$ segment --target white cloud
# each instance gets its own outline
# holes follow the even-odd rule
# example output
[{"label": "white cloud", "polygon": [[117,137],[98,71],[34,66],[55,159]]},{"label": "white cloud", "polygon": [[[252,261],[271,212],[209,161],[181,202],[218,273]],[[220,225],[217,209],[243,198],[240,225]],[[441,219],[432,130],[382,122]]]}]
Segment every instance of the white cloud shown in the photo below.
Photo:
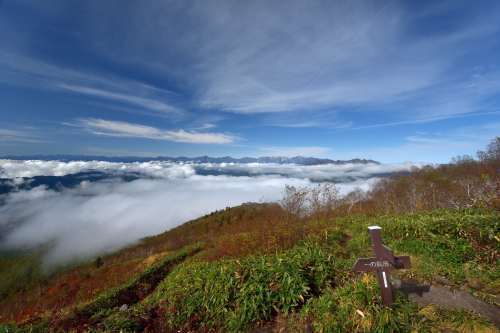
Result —
[{"label": "white cloud", "polygon": [[412,167],[419,166],[419,164],[408,163],[392,164],[352,164],[354,163],[342,164],[302,165],[288,164],[261,163],[205,163],[195,165],[196,169],[215,172],[223,174],[247,174],[252,176],[267,175],[278,175],[294,179],[306,179],[317,182],[326,181],[331,181],[343,183],[386,175],[389,173],[409,171]]},{"label": "white cloud", "polygon": [[198,143],[205,143],[207,144],[212,143],[217,144],[230,143],[234,141],[235,137],[230,135],[219,133],[212,133],[190,132],[186,131],[181,129],[182,130],[170,131],[165,131],[163,136],[167,140],[175,141],[179,142]]},{"label": "white cloud", "polygon": [[215,124],[211,123],[206,123],[202,124],[195,129],[202,130],[211,129],[217,127]]},{"label": "white cloud", "polygon": [[436,122],[449,119],[473,117],[488,115],[493,115],[500,114],[500,111],[490,111],[488,112],[461,113],[444,115],[439,115],[428,117],[416,119],[401,121],[390,122],[367,125],[352,127],[350,128],[355,129],[365,129],[385,127],[390,127],[402,125],[415,124],[420,124]]},{"label": "white cloud", "polygon": [[61,84],[59,87],[65,90],[78,93],[112,100],[124,103],[128,103],[140,106],[146,109],[163,112],[178,112],[177,108],[154,99],[135,96],[127,94],[119,93],[102,89],[98,89],[89,87],[79,86],[65,84]]},{"label": "white cloud", "polygon": [[80,119],[76,125],[80,126],[94,134],[119,137],[127,137],[144,138],[156,140],[164,140],[178,142],[204,144],[224,144],[231,143],[236,140],[236,137],[228,134],[207,132],[191,131],[187,131],[182,129],[174,130],[162,130],[154,127],[126,122],[90,118],[88,119]]},{"label": "white cloud", "polygon": [[30,133],[26,133],[25,131],[14,130],[8,129],[0,129],[0,144],[9,143],[30,143],[28,144],[36,143],[40,143],[44,142],[44,141]]},{"label": "white cloud", "polygon": [[25,161],[0,159],[0,178],[12,178],[42,176],[62,176],[86,171],[119,172],[138,173],[142,175],[165,178],[186,178],[195,174],[192,165],[176,163],[151,161],[151,162],[118,163],[102,161],[73,161],[67,162],[52,160],[53,161],[30,160]]},{"label": "white cloud", "polygon": [[126,78],[109,75],[104,76],[97,73],[82,71],[67,67],[59,66],[18,54],[0,52],[0,69],[3,73],[0,77],[0,82],[11,85],[19,85],[39,89],[44,89],[62,92],[72,92],[95,97],[115,103],[108,103],[111,109],[117,109],[116,102],[129,105],[134,108],[136,113],[143,113],[141,109],[149,111],[153,114],[162,115],[166,113],[173,117],[178,116],[184,112],[171,102],[173,93],[167,90],[157,88],[147,84]]}]

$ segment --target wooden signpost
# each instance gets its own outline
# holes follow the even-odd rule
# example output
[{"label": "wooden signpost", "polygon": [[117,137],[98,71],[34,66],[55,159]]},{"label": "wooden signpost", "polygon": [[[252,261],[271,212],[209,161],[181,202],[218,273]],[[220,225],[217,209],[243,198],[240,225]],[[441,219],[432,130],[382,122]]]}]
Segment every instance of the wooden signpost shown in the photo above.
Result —
[{"label": "wooden signpost", "polygon": [[368,227],[372,242],[372,248],[376,258],[359,258],[353,267],[353,271],[360,272],[376,272],[381,291],[382,299],[384,305],[389,306],[393,303],[392,287],[390,277],[390,270],[395,269],[410,268],[410,256],[394,256],[392,250],[382,244],[381,231],[381,227],[377,226]]}]

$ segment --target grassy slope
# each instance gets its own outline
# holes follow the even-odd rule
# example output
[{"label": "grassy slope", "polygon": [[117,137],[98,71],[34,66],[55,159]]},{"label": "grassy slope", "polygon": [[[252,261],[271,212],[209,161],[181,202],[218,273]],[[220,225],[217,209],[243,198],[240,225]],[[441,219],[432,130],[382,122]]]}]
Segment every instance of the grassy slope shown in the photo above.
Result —
[{"label": "grassy slope", "polygon": [[[204,251],[176,267],[149,296],[124,311],[109,307],[95,309],[91,327],[99,331],[130,331],[146,329],[152,331],[186,330],[241,331],[260,325],[300,332],[307,326],[323,332],[347,331],[358,332],[441,331],[446,329],[462,332],[482,331],[495,332],[495,328],[484,319],[463,311],[452,311],[430,307],[420,308],[398,293],[394,309],[379,307],[378,288],[373,276],[351,274],[350,269],[357,256],[371,256],[366,226],[375,224],[382,225],[385,242],[398,253],[411,255],[413,266],[410,270],[396,272],[400,277],[416,279],[421,282],[432,282],[439,278],[446,278],[452,286],[465,288],[490,303],[494,303],[500,286],[500,271],[498,262],[500,217],[497,211],[440,211],[410,215],[368,217],[360,216],[304,221],[287,221],[275,205],[255,205],[235,208],[204,217],[161,235],[147,239],[139,245],[122,251],[111,258],[124,258],[127,253],[150,255],[200,241],[204,241]],[[42,331],[49,325],[47,320],[41,324]],[[54,313],[47,313],[53,322]]]},{"label": "grassy slope", "polygon": [[[0,321],[13,320],[20,321],[50,310],[57,310],[64,307],[87,301],[95,297],[100,293],[121,284],[150,266],[160,259],[166,252],[154,254],[147,256],[130,256],[124,259],[122,253],[105,258],[103,267],[97,267],[94,262],[81,264],[74,268],[61,268],[54,272],[44,274],[39,259],[34,255],[25,255],[19,260],[14,260],[14,264],[10,266],[6,259],[5,267],[0,270],[0,279],[8,278],[10,282],[8,286],[13,290],[9,293],[6,287],[6,296],[0,302]],[[35,272],[29,275],[22,275],[26,272]],[[12,271],[12,266],[17,269]]]},{"label": "grassy slope", "polygon": [[[113,288],[119,287],[162,259],[171,252],[199,241],[207,242],[210,250],[204,252],[204,257],[219,257],[225,255],[241,255],[243,250],[252,254],[260,245],[264,238],[257,238],[245,247],[235,242],[232,246],[228,246],[224,238],[235,241],[231,236],[235,233],[250,240],[249,234],[260,234],[270,218],[280,218],[281,210],[275,205],[247,205],[216,212],[187,223],[166,233],[146,238],[137,244],[110,255],[102,257],[103,265],[98,268],[93,261],[62,269],[44,275],[40,265],[40,259],[38,253],[9,253],[0,258],[0,322],[13,321],[22,322],[36,316],[58,312],[62,309],[90,301],[101,293]],[[281,235],[285,233],[275,231]]]},{"label": "grassy slope", "polygon": [[43,274],[40,269],[40,256],[35,252],[25,253],[27,252],[5,252],[0,254],[0,299],[2,299],[21,289],[20,286],[26,286],[30,287],[38,281],[43,279]]}]

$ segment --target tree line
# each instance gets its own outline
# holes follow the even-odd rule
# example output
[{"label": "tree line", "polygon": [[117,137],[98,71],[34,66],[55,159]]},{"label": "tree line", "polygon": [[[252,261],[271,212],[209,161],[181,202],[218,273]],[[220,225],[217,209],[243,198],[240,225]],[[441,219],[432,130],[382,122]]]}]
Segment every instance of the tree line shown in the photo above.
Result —
[{"label": "tree line", "polygon": [[382,179],[370,190],[366,192],[357,189],[344,196],[340,196],[337,187],[332,183],[321,184],[313,187],[300,187],[286,186],[280,204],[290,218],[299,218],[310,217],[321,218],[358,213],[370,214],[413,213],[438,209],[491,208],[500,209],[500,137],[495,137],[484,150],[478,151],[475,158],[469,155],[457,156],[450,163],[437,166],[430,165],[419,168],[414,168],[408,173],[398,174]]}]

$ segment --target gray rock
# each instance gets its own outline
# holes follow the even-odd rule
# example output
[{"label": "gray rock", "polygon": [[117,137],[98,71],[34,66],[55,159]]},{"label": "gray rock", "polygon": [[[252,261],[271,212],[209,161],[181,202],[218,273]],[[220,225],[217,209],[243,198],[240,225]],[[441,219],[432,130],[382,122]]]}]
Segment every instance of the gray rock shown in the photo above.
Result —
[{"label": "gray rock", "polygon": [[452,282],[446,278],[442,276],[436,276],[434,279],[436,282],[442,285],[448,285],[446,286],[452,285]]},{"label": "gray rock", "polygon": [[119,311],[126,311],[128,310],[128,306],[127,304],[123,304],[119,309]]},{"label": "gray rock", "polygon": [[463,309],[471,311],[488,318],[498,327],[500,328],[500,309],[493,305],[486,303],[481,300],[476,298],[469,293],[461,290],[450,290],[449,288],[437,286],[430,286],[429,290],[421,293],[409,293],[408,295],[410,299],[422,306],[426,306],[432,304],[449,309]]}]

